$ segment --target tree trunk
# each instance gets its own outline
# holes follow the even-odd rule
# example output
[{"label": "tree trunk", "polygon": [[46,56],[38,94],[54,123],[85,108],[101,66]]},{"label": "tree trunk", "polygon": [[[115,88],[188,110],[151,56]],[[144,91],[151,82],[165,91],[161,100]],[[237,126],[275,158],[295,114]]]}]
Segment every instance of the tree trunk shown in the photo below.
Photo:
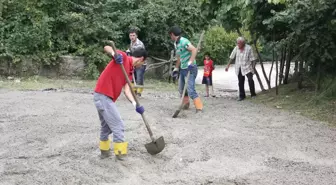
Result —
[{"label": "tree trunk", "polygon": [[285,71],[284,82],[282,83],[287,84],[288,84],[288,80],[289,76],[290,66],[292,58],[292,51],[290,47],[290,45],[288,49],[288,54],[286,62],[286,67]]},{"label": "tree trunk", "polygon": [[239,29],[240,28],[236,28],[236,30],[239,36],[242,36],[242,34]]},{"label": "tree trunk", "polygon": [[[275,81],[276,95],[278,95],[278,79],[279,75],[278,62],[278,55],[276,58],[276,76]],[[281,53],[282,55],[282,52]]]},{"label": "tree trunk", "polygon": [[322,66],[321,62],[319,62],[317,68],[317,76],[316,83],[315,92],[318,92],[321,88],[321,66]]},{"label": "tree trunk", "polygon": [[295,62],[294,73],[293,77],[296,79],[297,79],[298,75],[298,70],[299,62],[297,59]]},{"label": "tree trunk", "polygon": [[298,82],[298,89],[302,89],[303,77],[304,62],[302,59],[299,63],[299,66],[298,79],[299,77]]},{"label": "tree trunk", "polygon": [[257,41],[256,38],[253,42],[254,45],[256,49],[256,51],[258,55],[259,60],[262,70],[264,76],[268,86],[268,89],[271,89],[270,81],[269,80],[265,71],[265,70],[262,59],[257,47]]},{"label": "tree trunk", "polygon": [[[281,49],[280,58],[280,65],[279,63],[280,70],[281,68],[283,59],[284,50],[283,46]],[[278,75],[279,75],[278,79],[279,77],[279,81],[281,84],[281,78],[282,80],[281,76],[280,72],[281,73],[281,69],[280,71]]]},{"label": "tree trunk", "polygon": [[10,76],[11,74],[12,63],[11,59],[7,59],[7,67],[6,65],[7,69],[6,73],[7,72],[6,76],[7,75]]},{"label": "tree trunk", "polygon": [[304,66],[305,72],[308,72],[309,70],[309,66],[308,62],[305,62]]},{"label": "tree trunk", "polygon": [[3,6],[3,1],[0,1],[0,20],[2,18]]},{"label": "tree trunk", "polygon": [[271,83],[271,80],[272,72],[275,60],[274,48],[273,47],[272,58],[272,63],[269,74],[269,80]]},{"label": "tree trunk", "polygon": [[261,90],[264,91],[265,91],[265,89],[262,82],[260,77],[256,69],[254,67],[255,73],[255,74],[260,85]]},{"label": "tree trunk", "polygon": [[283,79],[284,75],[283,73],[284,71],[284,67],[286,54],[287,52],[285,51],[287,51],[286,47],[285,47],[282,52],[281,57],[280,65],[279,80],[279,84],[282,84]]}]

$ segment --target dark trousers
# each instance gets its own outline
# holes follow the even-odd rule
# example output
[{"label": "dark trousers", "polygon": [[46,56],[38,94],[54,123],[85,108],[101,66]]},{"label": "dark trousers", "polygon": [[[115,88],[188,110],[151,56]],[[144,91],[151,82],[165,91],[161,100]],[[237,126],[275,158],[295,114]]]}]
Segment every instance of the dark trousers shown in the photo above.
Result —
[{"label": "dark trousers", "polygon": [[[239,88],[239,97],[241,98],[245,98],[246,96],[244,87],[245,81],[245,76],[242,75],[241,70],[239,70],[238,78],[239,84],[238,82]],[[251,73],[246,74],[247,78],[248,78],[249,88],[250,88],[251,96],[256,96],[255,89],[255,87],[253,77],[253,73],[249,72]]]}]

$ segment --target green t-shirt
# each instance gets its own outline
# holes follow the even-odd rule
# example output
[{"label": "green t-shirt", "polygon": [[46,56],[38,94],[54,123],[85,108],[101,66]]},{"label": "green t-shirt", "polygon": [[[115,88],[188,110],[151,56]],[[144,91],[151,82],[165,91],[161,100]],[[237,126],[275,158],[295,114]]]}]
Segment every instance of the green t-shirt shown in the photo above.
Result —
[{"label": "green t-shirt", "polygon": [[[191,42],[187,39],[183,37],[182,36],[176,46],[176,55],[180,56],[180,58],[181,66],[180,64],[181,69],[185,69],[188,68],[188,63],[192,53],[187,49],[189,44],[191,44]],[[194,60],[193,63],[194,64],[196,65],[196,60]]]}]

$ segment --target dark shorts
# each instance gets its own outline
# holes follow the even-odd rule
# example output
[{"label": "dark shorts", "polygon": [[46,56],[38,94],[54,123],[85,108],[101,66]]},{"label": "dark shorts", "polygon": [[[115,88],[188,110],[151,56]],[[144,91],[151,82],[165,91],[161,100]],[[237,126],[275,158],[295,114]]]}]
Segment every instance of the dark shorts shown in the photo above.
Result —
[{"label": "dark shorts", "polygon": [[212,76],[207,77],[203,76],[202,84],[211,85],[212,85]]}]

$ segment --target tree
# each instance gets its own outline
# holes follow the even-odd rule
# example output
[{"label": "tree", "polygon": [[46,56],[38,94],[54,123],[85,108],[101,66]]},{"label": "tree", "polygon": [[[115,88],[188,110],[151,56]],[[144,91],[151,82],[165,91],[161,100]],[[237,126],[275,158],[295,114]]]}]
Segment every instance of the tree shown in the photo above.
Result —
[{"label": "tree", "polygon": [[[198,56],[203,57],[205,53],[210,53],[211,56],[216,64],[223,64],[227,62],[229,58],[229,56],[231,52],[235,46],[235,43],[238,36],[238,33],[234,32],[230,32],[226,31],[223,27],[219,26],[213,26],[208,29],[205,35],[205,39],[203,48]],[[197,61],[201,62],[204,60],[199,60]]]},{"label": "tree", "polygon": [[[336,10],[335,12],[336,4],[336,0],[326,1],[320,1],[318,2],[310,0],[300,0],[293,2],[286,2],[286,9],[279,12],[274,12],[274,16],[264,21],[264,24],[267,25],[269,30],[273,29],[275,24],[288,24],[288,30],[286,33],[285,38],[281,39],[280,44],[285,47],[287,46],[288,53],[287,62],[287,68],[289,67],[291,58],[299,58],[308,64],[311,70],[309,71],[310,75],[321,77],[322,70],[325,75],[332,74],[336,67],[334,60],[336,59],[335,48],[336,36],[335,31],[336,27],[335,20]],[[320,86],[320,78],[317,78],[316,86]],[[288,74],[286,70],[285,79],[288,79]],[[292,57],[292,52],[295,51],[295,57]],[[302,65],[300,62],[300,69]]]},{"label": "tree", "polygon": [[1,6],[0,32],[2,41],[0,47],[0,60],[5,61],[9,61],[9,65],[20,64],[22,58],[32,58],[34,62],[43,65],[57,65],[57,57],[62,54],[86,56],[86,77],[91,78],[97,78],[99,74],[109,60],[106,56],[102,54],[103,41],[109,39],[114,40],[119,48],[126,49],[129,44],[128,31],[131,28],[137,28],[140,34],[139,37],[143,40],[151,55],[164,56],[168,56],[168,49],[174,47],[168,36],[168,29],[170,26],[177,25],[181,26],[185,33],[184,34],[191,36],[199,32],[206,23],[201,15],[200,4],[197,0],[189,1],[184,0],[178,2],[159,0],[126,0],[122,1],[112,0],[73,0],[69,1],[63,0],[54,1],[44,0],[30,0],[32,1],[18,0],[14,1],[6,0],[1,2],[3,6]]},{"label": "tree", "polygon": [[[289,84],[289,74],[291,63],[295,61],[295,69],[301,77],[296,79],[302,79],[303,70],[301,70],[303,63],[310,69],[306,74],[313,78],[316,77],[316,89],[319,89],[321,80],[325,76],[334,75],[333,71],[336,69],[335,54],[336,30],[336,0],[323,0],[319,1],[311,0],[300,0],[296,1],[278,0],[261,0],[251,1],[247,0],[227,1],[222,0],[218,1],[214,1],[202,0],[202,7],[208,19],[215,19],[223,25],[225,29],[248,30],[252,37],[253,43],[257,43],[261,42],[262,45],[274,42],[280,57],[280,75],[279,73],[280,83]],[[266,72],[263,70],[264,76],[270,88],[270,82],[267,78]],[[262,67],[262,59],[257,49],[258,56]]]}]

